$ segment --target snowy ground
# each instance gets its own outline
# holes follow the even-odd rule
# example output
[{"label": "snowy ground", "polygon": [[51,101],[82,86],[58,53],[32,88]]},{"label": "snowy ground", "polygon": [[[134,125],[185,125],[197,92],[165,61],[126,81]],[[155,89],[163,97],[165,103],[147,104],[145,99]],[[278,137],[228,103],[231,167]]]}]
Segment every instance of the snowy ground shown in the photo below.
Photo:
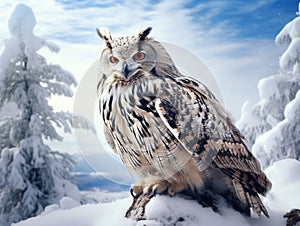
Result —
[{"label": "snowy ground", "polygon": [[126,191],[117,192],[113,192],[105,190],[101,190],[96,188],[93,189],[88,191],[83,191],[81,192],[84,197],[85,204],[86,203],[94,204],[97,203],[107,203],[115,201],[119,199],[121,199],[131,197],[131,196],[128,190]]},{"label": "snowy ground", "polygon": [[68,199],[63,199],[60,205],[50,207],[41,215],[13,225],[16,226],[62,226],[66,225],[79,226],[101,226],[105,225],[124,226],[140,226],[144,225],[151,226],[167,225],[186,226],[199,226],[204,225],[217,226],[221,225],[242,226],[281,226],[285,225],[285,219],[281,216],[292,208],[300,208],[300,173],[300,162],[292,159],[286,159],[275,163],[272,167],[268,168],[266,172],[273,184],[273,188],[264,201],[270,213],[270,220],[264,217],[258,218],[248,218],[229,208],[225,207],[221,209],[222,214],[215,213],[209,208],[204,208],[194,201],[184,199],[180,197],[157,196],[151,200],[146,209],[146,216],[148,220],[137,222],[124,218],[124,214],[131,203],[131,197],[123,198],[107,203],[90,204],[79,206],[79,204]]}]

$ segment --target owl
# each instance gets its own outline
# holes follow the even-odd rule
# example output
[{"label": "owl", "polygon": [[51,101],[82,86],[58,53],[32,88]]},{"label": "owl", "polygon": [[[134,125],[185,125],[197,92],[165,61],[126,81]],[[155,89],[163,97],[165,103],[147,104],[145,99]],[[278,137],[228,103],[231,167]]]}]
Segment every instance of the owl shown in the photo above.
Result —
[{"label": "owl", "polygon": [[222,197],[235,209],[247,215],[253,213],[269,215],[258,194],[265,195],[271,188],[271,183],[262,171],[258,161],[244,144],[244,138],[220,103],[205,85],[198,81],[181,73],[176,67],[168,53],[161,43],[148,36],[152,28],[148,27],[140,31],[136,36],[112,38],[110,32],[104,29],[97,29],[98,35],[106,42],[100,58],[100,79],[97,87],[100,116],[103,121],[103,125],[105,137],[114,152],[118,154],[129,172],[136,177],[138,182],[131,186],[131,193],[136,198],[143,195],[167,194],[171,195],[183,193],[190,194],[204,200],[207,194],[218,197]]}]

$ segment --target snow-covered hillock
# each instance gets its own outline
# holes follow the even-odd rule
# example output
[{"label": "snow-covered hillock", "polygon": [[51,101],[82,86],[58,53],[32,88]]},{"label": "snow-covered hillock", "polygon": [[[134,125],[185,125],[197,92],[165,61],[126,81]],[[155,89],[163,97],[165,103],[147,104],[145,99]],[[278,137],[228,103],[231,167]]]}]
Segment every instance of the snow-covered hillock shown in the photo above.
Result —
[{"label": "snow-covered hillock", "polygon": [[101,226],[105,225],[122,226],[140,226],[144,225],[151,226],[167,225],[186,226],[204,226],[208,225],[213,226],[227,225],[236,226],[281,226],[285,225],[285,221],[283,214],[293,208],[300,208],[300,198],[299,194],[300,188],[300,174],[296,173],[300,171],[300,162],[293,159],[286,159],[277,162],[267,169],[266,173],[272,182],[273,187],[269,194],[263,200],[270,213],[270,220],[265,217],[257,218],[252,218],[246,217],[228,207],[223,206],[220,210],[221,214],[213,212],[211,208],[204,208],[194,201],[185,199],[181,197],[157,196],[150,201],[146,208],[146,214],[147,220],[137,222],[125,218],[124,215],[132,200],[130,197],[119,199],[108,203],[90,204],[79,206],[75,201],[74,208],[70,206],[72,202],[68,200],[63,201],[68,203],[67,208],[56,206],[56,208],[50,208],[41,215],[13,225],[18,226],[62,226],[66,225],[79,226]]},{"label": "snow-covered hillock", "polygon": [[273,184],[272,188],[264,202],[270,208],[274,211],[286,211],[291,209],[296,208],[300,209],[300,161],[293,159],[284,159],[274,163],[273,165],[265,170],[265,172],[272,182]]}]

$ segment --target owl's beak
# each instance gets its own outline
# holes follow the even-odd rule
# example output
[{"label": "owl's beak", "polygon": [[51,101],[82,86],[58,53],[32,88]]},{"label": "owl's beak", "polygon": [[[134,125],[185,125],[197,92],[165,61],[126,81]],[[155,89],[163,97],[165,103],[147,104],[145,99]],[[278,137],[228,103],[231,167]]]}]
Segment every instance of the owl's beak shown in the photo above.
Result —
[{"label": "owl's beak", "polygon": [[123,64],[123,69],[122,70],[123,74],[127,79],[129,75],[129,73],[128,64],[125,62]]},{"label": "owl's beak", "polygon": [[125,78],[128,79],[134,72],[135,71],[139,68],[139,64],[138,64],[135,62],[128,61],[130,62],[124,61],[126,62],[123,62],[122,72]]}]

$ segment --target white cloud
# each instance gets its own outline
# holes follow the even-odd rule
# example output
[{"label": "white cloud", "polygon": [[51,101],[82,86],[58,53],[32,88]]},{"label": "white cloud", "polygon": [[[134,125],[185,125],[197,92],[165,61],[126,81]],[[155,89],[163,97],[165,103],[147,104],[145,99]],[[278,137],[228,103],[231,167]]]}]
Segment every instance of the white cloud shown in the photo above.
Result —
[{"label": "white cloud", "polygon": [[[32,8],[37,20],[37,25],[34,31],[36,35],[55,42],[62,48],[58,54],[51,53],[44,48],[39,52],[50,62],[59,64],[74,74],[79,81],[87,70],[95,61],[99,57],[103,43],[97,36],[95,28],[102,26],[109,27],[115,36],[136,34],[140,29],[146,26],[153,26],[152,36],[161,41],[176,44],[189,50],[199,56],[208,66],[216,77],[224,97],[226,108],[238,119],[241,106],[244,101],[258,95],[256,86],[260,78],[276,73],[278,66],[278,58],[281,50],[276,47],[273,40],[251,39],[238,39],[234,37],[241,31],[230,26],[231,17],[223,21],[213,22],[214,16],[225,10],[229,10],[232,5],[229,1],[216,1],[206,2],[190,8],[183,8],[185,1],[181,0],[173,1],[163,1],[157,4],[152,4],[146,1],[139,1],[133,0],[117,3],[109,0],[101,3],[104,7],[91,6],[87,7],[83,1],[60,1],[47,0],[43,1],[31,0],[22,1]],[[1,11],[0,18],[0,40],[10,37],[9,36],[6,22],[15,4],[7,0],[2,0],[0,4]],[[72,110],[72,99],[58,97],[52,99],[52,103],[59,109]],[[239,7],[239,13],[254,10],[265,5],[266,1],[258,3],[248,3],[243,7]],[[4,43],[0,42],[0,51]]]}]

